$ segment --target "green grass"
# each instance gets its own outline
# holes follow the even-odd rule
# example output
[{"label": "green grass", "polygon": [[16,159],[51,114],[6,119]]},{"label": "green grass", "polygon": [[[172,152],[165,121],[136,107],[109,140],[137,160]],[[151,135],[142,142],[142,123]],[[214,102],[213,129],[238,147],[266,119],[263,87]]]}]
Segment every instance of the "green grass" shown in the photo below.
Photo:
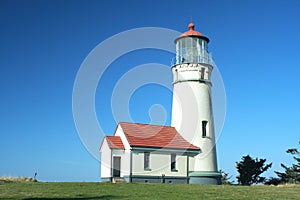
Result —
[{"label": "green grass", "polygon": [[129,184],[123,183],[119,184],[103,183],[69,183],[53,182],[49,183],[41,182],[6,182],[2,181],[0,184],[0,199],[12,199],[35,200],[39,199],[44,200],[51,200],[55,199],[62,200],[66,199],[83,200],[106,199],[140,199],[181,199],[185,200],[196,199],[275,199],[299,199],[300,195],[300,185],[274,186],[222,186],[200,185],[172,184],[141,184],[135,183]]}]

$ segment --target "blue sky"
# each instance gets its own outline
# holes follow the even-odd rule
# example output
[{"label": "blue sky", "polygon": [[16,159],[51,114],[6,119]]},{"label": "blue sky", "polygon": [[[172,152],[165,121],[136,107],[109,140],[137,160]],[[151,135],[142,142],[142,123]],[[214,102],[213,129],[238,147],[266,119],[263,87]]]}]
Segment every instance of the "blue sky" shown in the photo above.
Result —
[{"label": "blue sky", "polygon": [[[1,0],[0,5],[0,25],[1,29],[0,46],[0,88],[1,92],[0,109],[0,176],[33,176],[36,171],[40,181],[99,181],[100,163],[90,155],[81,142],[76,130],[72,113],[72,91],[77,72],[86,56],[101,42],[114,35],[126,30],[143,27],[162,27],[182,32],[186,31],[191,16],[198,30],[210,38],[209,48],[220,71],[225,85],[227,98],[227,110],[226,119],[222,133],[217,144],[219,168],[236,177],[235,162],[240,160],[243,155],[249,154],[253,157],[266,158],[268,162],[273,162],[273,166],[266,175],[271,176],[274,170],[281,170],[280,163],[292,164],[292,159],[285,153],[285,149],[298,145],[300,124],[299,126],[300,113],[299,98],[300,50],[299,1],[295,0],[282,1],[276,0],[251,1],[246,0],[212,1],[107,1],[7,1]],[[136,65],[153,62],[169,65],[173,54],[161,51],[148,49],[130,53],[121,57],[112,64],[100,81],[97,89],[95,105],[99,122],[106,133],[112,134],[116,125],[110,107],[111,92],[121,75]],[[167,123],[170,123],[171,92],[155,85],[148,85],[135,92],[130,103],[130,111],[135,122],[149,123],[148,110],[150,105],[158,103],[163,105],[167,112]]]}]

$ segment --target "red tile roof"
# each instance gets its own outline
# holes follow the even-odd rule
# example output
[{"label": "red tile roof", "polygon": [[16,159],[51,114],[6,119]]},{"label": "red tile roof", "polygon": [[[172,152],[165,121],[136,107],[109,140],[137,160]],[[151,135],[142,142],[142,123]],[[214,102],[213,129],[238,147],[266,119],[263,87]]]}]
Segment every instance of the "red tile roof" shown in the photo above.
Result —
[{"label": "red tile roof", "polygon": [[119,124],[123,130],[126,137],[131,147],[143,147],[166,148],[179,149],[198,150],[199,152],[200,148],[193,145],[184,139],[177,131],[174,127],[167,126],[163,126],[144,124],[140,124],[121,122]]},{"label": "red tile roof", "polygon": [[120,137],[118,136],[105,136],[106,139],[110,148],[113,149],[124,149],[124,146],[122,141]]}]

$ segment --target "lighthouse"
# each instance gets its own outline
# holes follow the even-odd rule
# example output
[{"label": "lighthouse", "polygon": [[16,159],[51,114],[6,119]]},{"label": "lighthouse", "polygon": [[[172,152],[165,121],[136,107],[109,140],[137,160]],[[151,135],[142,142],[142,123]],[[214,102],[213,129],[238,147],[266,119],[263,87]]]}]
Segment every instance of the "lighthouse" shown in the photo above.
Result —
[{"label": "lighthouse", "polygon": [[221,175],[217,167],[213,110],[211,88],[213,84],[211,80],[211,76],[214,66],[213,61],[209,53],[208,48],[209,39],[199,32],[195,31],[193,22],[188,25],[189,30],[181,35],[175,40],[176,48],[176,56],[172,65],[173,81],[173,93],[171,126],[152,124],[145,124],[129,122],[119,122],[113,135],[105,136],[102,141],[100,146],[101,158],[101,180],[115,182],[119,181],[132,182],[157,183],[166,183],[215,184],[221,184]]},{"label": "lighthouse", "polygon": [[184,139],[201,149],[201,153],[194,157],[190,157],[188,171],[190,183],[207,184],[220,184],[221,176],[218,170],[217,165],[214,124],[211,88],[212,87],[211,76],[214,64],[211,55],[208,50],[209,39],[201,33],[195,30],[195,25],[191,22],[188,26],[188,31],[182,34],[175,40],[176,50],[176,56],[175,61],[172,67],[173,77],[173,90],[172,113],[172,117],[171,126],[175,127],[177,131],[181,134]]}]

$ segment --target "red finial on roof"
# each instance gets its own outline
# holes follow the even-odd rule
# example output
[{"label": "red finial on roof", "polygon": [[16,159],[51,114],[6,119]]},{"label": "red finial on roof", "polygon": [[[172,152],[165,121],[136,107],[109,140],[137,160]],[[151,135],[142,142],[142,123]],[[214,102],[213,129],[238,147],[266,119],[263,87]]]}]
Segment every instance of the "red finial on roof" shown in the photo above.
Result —
[{"label": "red finial on roof", "polygon": [[188,26],[189,30],[194,30],[194,26],[195,27],[193,23],[191,22]]}]

